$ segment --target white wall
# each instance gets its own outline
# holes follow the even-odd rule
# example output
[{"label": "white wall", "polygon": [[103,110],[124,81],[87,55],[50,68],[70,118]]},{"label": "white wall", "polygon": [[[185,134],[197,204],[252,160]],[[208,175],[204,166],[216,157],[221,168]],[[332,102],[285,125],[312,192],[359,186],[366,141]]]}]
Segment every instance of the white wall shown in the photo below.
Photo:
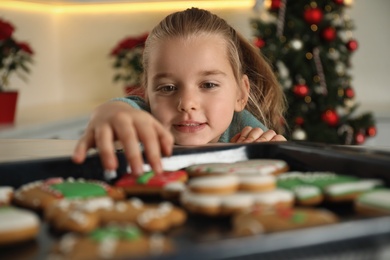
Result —
[{"label": "white wall", "polygon": [[[34,57],[35,62],[27,84],[15,79],[11,82],[20,89],[20,98],[19,107],[26,108],[38,105],[62,102],[80,102],[88,100],[101,100],[122,95],[122,88],[112,82],[113,70],[111,66],[112,61],[108,56],[109,52],[119,40],[129,35],[137,35],[148,31],[170,11],[137,13],[124,11],[117,13],[55,13],[47,11],[26,11],[15,8],[1,8],[0,17],[10,20],[17,28],[15,35],[17,39],[29,42],[36,53]],[[390,95],[385,94],[390,80],[390,53],[389,49],[390,35],[386,25],[390,24],[390,17],[387,13],[390,9],[390,1],[386,0],[365,1],[355,0],[354,4],[349,11],[357,27],[353,34],[359,42],[359,47],[352,59],[352,65],[353,85],[355,89],[357,101],[361,103],[364,109],[381,109],[382,114],[389,113]],[[253,15],[253,11],[249,8],[242,10],[213,10],[227,20],[247,37],[251,37],[251,30],[248,19]]]}]

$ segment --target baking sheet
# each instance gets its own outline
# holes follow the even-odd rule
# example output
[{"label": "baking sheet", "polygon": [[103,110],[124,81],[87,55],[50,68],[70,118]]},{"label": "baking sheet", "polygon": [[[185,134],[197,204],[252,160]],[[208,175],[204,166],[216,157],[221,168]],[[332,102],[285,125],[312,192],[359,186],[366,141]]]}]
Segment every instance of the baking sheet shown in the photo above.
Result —
[{"label": "baking sheet", "polygon": [[[332,225],[264,235],[237,238],[233,235],[229,218],[210,218],[195,216],[190,216],[186,224],[168,233],[177,246],[176,254],[162,257],[168,259],[226,259],[259,257],[263,259],[279,257],[283,259],[299,259],[304,258],[302,254],[312,257],[323,255],[342,254],[358,252],[364,250],[364,254],[356,255],[352,259],[387,259],[382,257],[390,257],[390,217],[368,218],[354,216],[351,204],[339,204],[335,205],[325,205],[342,217],[341,223]],[[304,171],[334,171],[341,174],[353,175],[364,178],[380,178],[390,187],[390,152],[355,147],[333,146],[311,143],[281,142],[275,143],[267,143],[240,145],[221,145],[190,148],[175,148],[173,156],[169,158],[171,167],[182,167],[184,163],[192,163],[200,158],[208,158],[213,161],[219,157],[211,155],[220,154],[219,160],[231,160],[244,157],[249,159],[262,158],[284,159],[289,165],[291,170]],[[97,155],[91,155],[83,165],[74,165],[69,158],[25,161],[9,163],[0,163],[0,185],[10,185],[16,188],[25,183],[39,179],[43,179],[55,176],[65,177],[104,179],[104,173]],[[29,259],[44,259],[58,235],[53,233],[45,223],[41,229],[41,233],[36,241],[31,241],[23,246],[31,252]],[[0,256],[15,257],[22,253],[18,246],[1,251]],[[117,151],[120,166],[117,172],[120,175],[126,173],[127,165],[122,152]]]}]

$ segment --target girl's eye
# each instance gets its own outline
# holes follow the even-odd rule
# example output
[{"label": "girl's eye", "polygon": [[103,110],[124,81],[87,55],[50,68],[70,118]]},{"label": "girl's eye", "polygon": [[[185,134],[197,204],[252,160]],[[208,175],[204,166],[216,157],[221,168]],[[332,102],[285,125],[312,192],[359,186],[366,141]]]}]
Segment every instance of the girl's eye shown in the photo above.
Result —
[{"label": "girl's eye", "polygon": [[207,83],[203,83],[202,86],[203,88],[210,89],[217,87],[218,85],[214,83],[210,82],[205,82]]},{"label": "girl's eye", "polygon": [[176,90],[176,87],[172,85],[165,85],[158,88],[158,90],[159,92],[168,93],[173,91]]}]

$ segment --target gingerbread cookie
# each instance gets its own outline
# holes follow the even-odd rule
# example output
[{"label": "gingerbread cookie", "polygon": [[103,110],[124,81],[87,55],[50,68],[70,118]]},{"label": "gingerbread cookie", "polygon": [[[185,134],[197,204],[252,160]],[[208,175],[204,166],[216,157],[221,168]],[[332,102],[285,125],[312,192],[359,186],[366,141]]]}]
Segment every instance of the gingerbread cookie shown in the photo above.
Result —
[{"label": "gingerbread cookie", "polygon": [[199,177],[193,178],[189,181],[188,186],[191,191],[195,193],[220,194],[230,194],[239,191],[256,192],[260,192],[269,191],[275,189],[276,183],[275,176],[271,175],[258,175],[254,174],[252,175],[228,174],[222,175],[217,176],[211,176]]},{"label": "gingerbread cookie", "polygon": [[342,175],[331,172],[289,172],[278,176],[278,186],[284,188],[292,190],[296,195],[298,203],[302,205],[314,205],[320,203],[324,197],[328,201],[334,202],[343,201],[352,201],[355,197],[361,193],[372,189],[379,186],[383,185],[383,181],[376,179],[362,179],[352,176]]},{"label": "gingerbread cookie", "polygon": [[33,212],[18,208],[10,206],[2,206],[0,209],[0,246],[12,244],[28,240],[35,238],[38,234],[40,223],[38,216]]},{"label": "gingerbread cookie", "polygon": [[69,179],[57,178],[52,178],[44,181],[38,181],[21,186],[15,193],[14,200],[18,205],[34,209],[44,209],[54,202],[64,199],[83,199],[108,196],[114,199],[124,199],[125,195],[123,191],[107,184],[101,181],[67,178]]},{"label": "gingerbread cookie", "polygon": [[264,208],[287,207],[291,207],[294,203],[294,196],[290,191],[278,189],[266,192],[240,192],[229,194],[213,194],[195,193],[188,190],[184,191],[181,197],[181,202],[183,205],[189,212],[202,215],[213,216],[219,216],[230,215],[247,210],[249,208],[255,205]]},{"label": "gingerbread cookie", "polygon": [[270,210],[270,209],[255,208],[251,210],[237,215],[233,217],[233,231],[238,235],[250,235],[262,233],[268,233],[310,227],[331,224],[338,222],[337,216],[328,210],[309,208],[279,208]]},{"label": "gingerbread cookie", "polygon": [[156,256],[162,255],[173,251],[173,247],[170,241],[160,234],[145,235],[135,226],[127,224],[128,225],[112,225],[102,228],[96,229],[87,235],[83,235],[71,233],[64,235],[58,243],[54,247],[48,259],[123,259]]},{"label": "gingerbread cookie", "polygon": [[232,173],[241,175],[241,174],[245,175],[249,174],[251,175],[255,174],[260,175],[275,175],[279,174],[288,170],[288,165],[285,161],[281,160],[271,159],[254,159],[250,160],[231,163],[212,163],[193,165],[186,168],[186,170],[190,176],[215,175]]},{"label": "gingerbread cookie", "polygon": [[157,175],[152,171],[144,173],[143,175],[139,176],[132,174],[126,174],[121,177],[117,182],[116,180],[115,186],[121,188],[129,195],[161,195],[165,186],[173,182],[186,182],[188,177],[187,173],[182,170],[177,171],[166,171],[161,174]]},{"label": "gingerbread cookie", "polygon": [[355,200],[355,208],[358,213],[362,215],[369,216],[375,216],[390,215],[390,189],[386,188],[382,188],[380,189],[372,190],[364,193],[358,196]]},{"label": "gingerbread cookie", "polygon": [[134,198],[127,201],[115,201],[107,197],[85,200],[62,200],[49,206],[45,211],[45,216],[49,223],[57,229],[82,233],[87,233],[98,227],[107,225],[110,223],[134,223],[146,231],[155,232],[161,232],[166,231],[171,228],[183,224],[186,219],[186,215],[184,211],[174,206],[168,202],[163,202],[159,204],[144,204],[140,199]]}]

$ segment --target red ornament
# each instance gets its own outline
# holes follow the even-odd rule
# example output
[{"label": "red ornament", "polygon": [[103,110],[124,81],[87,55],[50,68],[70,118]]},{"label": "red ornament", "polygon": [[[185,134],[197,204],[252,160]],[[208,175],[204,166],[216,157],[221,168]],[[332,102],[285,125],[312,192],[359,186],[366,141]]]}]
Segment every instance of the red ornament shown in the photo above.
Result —
[{"label": "red ornament", "polygon": [[351,87],[347,87],[344,92],[346,97],[349,98],[353,98],[355,95],[354,91]]},{"label": "red ornament", "polygon": [[309,91],[309,89],[307,85],[301,84],[296,84],[298,85],[294,85],[293,89],[293,93],[297,96],[299,97],[303,97],[307,96],[307,95]]},{"label": "red ornament", "polygon": [[321,119],[330,126],[335,126],[337,125],[339,121],[339,117],[335,110],[329,109],[328,109],[321,115]]},{"label": "red ornament", "polygon": [[319,8],[309,8],[304,11],[304,19],[307,23],[312,24],[317,24],[321,22],[323,17],[323,13],[321,9]]},{"label": "red ornament", "polygon": [[265,41],[261,38],[258,37],[254,39],[254,45],[259,48],[261,48],[265,46]]},{"label": "red ornament", "polygon": [[353,40],[348,41],[346,45],[347,49],[352,52],[353,51],[355,51],[358,47],[358,42],[356,40],[352,39]]},{"label": "red ornament", "polygon": [[296,117],[295,120],[295,124],[298,125],[303,125],[304,121],[303,117]]},{"label": "red ornament", "polygon": [[279,10],[282,4],[281,0],[272,0],[271,3],[270,9],[273,10]]},{"label": "red ornament", "polygon": [[335,3],[339,5],[343,5],[344,4],[344,0],[333,0],[334,2]]},{"label": "red ornament", "polygon": [[362,133],[360,132],[355,135],[355,140],[356,144],[363,144],[365,141],[365,135]]},{"label": "red ornament", "polygon": [[368,136],[372,137],[376,135],[377,131],[376,127],[375,126],[371,126],[367,128],[366,131],[367,136]]},{"label": "red ornament", "polygon": [[322,38],[327,41],[330,42],[336,39],[336,32],[335,28],[332,27],[328,27],[324,29],[321,34]]}]

